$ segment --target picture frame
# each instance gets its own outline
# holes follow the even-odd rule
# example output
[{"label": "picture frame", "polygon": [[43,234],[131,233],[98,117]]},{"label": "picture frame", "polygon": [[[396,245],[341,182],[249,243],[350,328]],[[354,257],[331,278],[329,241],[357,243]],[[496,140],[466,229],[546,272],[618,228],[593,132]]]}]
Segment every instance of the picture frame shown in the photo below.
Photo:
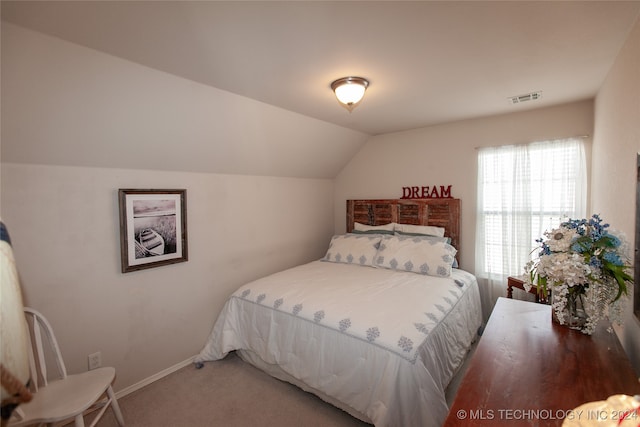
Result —
[{"label": "picture frame", "polygon": [[187,222],[186,189],[118,189],[120,232],[121,256],[121,271],[125,273],[188,261]]},{"label": "picture frame", "polygon": [[638,152],[636,158],[636,206],[635,231],[634,266],[634,282],[633,311],[638,321],[640,321],[640,152]]}]

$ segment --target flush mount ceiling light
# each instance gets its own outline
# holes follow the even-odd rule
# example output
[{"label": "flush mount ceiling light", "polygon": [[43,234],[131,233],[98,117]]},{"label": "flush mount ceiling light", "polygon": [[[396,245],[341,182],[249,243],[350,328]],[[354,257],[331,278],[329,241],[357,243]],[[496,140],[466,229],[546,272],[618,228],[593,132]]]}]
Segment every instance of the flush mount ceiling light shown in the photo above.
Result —
[{"label": "flush mount ceiling light", "polygon": [[355,77],[351,76],[338,79],[331,83],[331,87],[340,103],[351,112],[359,103],[362,99],[369,84],[369,81],[361,77]]}]

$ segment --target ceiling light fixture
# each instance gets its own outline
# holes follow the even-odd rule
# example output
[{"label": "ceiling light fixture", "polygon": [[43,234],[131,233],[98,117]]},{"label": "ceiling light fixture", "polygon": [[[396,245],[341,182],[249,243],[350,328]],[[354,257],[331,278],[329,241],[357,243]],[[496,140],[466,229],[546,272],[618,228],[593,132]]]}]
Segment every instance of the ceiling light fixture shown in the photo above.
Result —
[{"label": "ceiling light fixture", "polygon": [[351,112],[359,103],[362,99],[369,84],[369,81],[361,77],[352,77],[344,77],[336,80],[331,83],[331,88],[334,92],[336,97],[341,104]]}]

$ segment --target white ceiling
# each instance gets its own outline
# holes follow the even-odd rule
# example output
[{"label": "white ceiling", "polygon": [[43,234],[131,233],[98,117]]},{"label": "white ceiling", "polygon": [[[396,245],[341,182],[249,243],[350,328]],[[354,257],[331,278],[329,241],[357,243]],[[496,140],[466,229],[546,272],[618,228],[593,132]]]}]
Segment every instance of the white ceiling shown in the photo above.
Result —
[{"label": "white ceiling", "polygon": [[[358,1],[225,2],[217,1],[43,1],[2,1],[2,19],[154,68],[325,121],[373,135],[427,126],[432,124],[539,107],[592,98],[598,90],[640,12],[640,1],[513,1],[509,2],[461,1]],[[351,114],[339,106],[329,87],[332,79],[355,74],[372,82],[361,104]],[[508,97],[542,90],[542,99],[513,106],[508,101]]]}]

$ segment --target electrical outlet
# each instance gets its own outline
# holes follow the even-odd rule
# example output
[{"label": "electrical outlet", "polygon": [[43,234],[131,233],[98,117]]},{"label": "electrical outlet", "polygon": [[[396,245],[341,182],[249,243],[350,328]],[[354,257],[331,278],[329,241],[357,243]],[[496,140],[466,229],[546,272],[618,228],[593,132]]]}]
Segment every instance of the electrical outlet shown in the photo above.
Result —
[{"label": "electrical outlet", "polygon": [[88,356],[88,369],[91,370],[96,369],[101,367],[101,352],[96,352],[89,355]]}]

